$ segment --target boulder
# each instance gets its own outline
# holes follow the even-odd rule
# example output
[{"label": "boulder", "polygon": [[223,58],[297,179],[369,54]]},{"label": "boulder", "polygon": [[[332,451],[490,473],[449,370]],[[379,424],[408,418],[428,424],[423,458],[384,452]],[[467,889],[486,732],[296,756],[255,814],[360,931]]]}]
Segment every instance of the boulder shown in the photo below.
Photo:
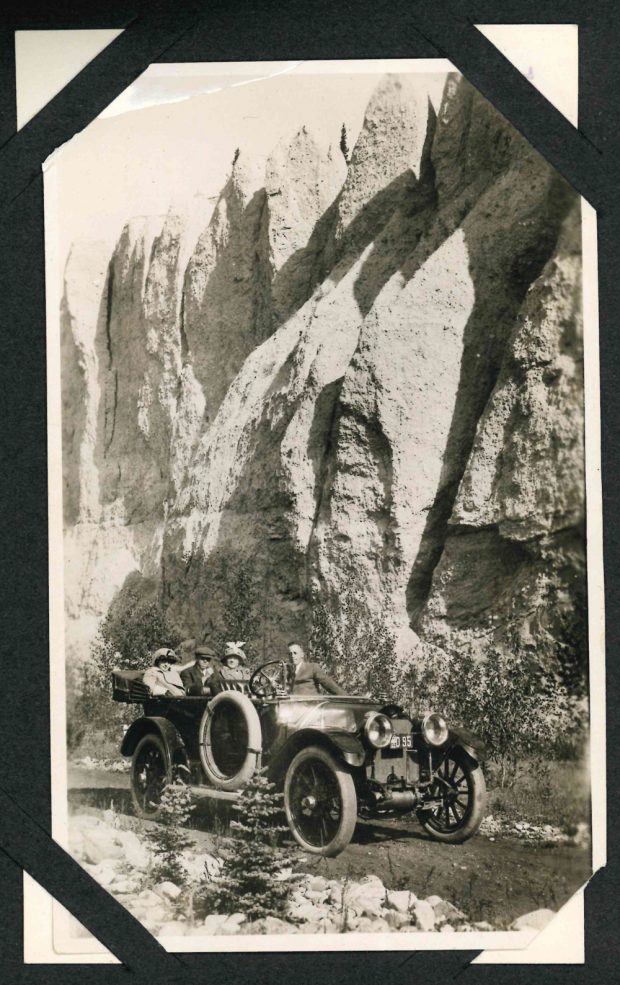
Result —
[{"label": "boulder", "polygon": [[200,882],[204,880],[206,874],[210,879],[220,874],[223,863],[221,859],[209,853],[195,853],[188,851],[184,851],[181,856],[181,862],[190,880]]},{"label": "boulder", "polygon": [[403,914],[409,914],[417,900],[417,896],[408,890],[390,890],[387,894],[387,905],[391,908]]},{"label": "boulder", "polygon": [[411,919],[409,914],[396,909],[385,911],[384,917],[383,917],[390,927],[395,930],[399,930],[403,927],[411,923]]},{"label": "boulder", "polygon": [[373,917],[361,915],[352,917],[348,922],[348,930],[360,933],[387,933],[392,929],[389,923],[381,917]]},{"label": "boulder", "polygon": [[511,924],[510,929],[516,931],[536,930],[539,931],[545,928],[555,915],[554,911],[544,908],[529,912],[519,917]]},{"label": "boulder", "polygon": [[413,904],[412,914],[415,918],[416,924],[419,930],[427,932],[435,930],[437,922],[436,916],[432,906],[427,902],[423,900],[418,900]]},{"label": "boulder", "polygon": [[217,934],[228,935],[238,933],[241,927],[246,921],[246,916],[240,912],[233,914],[211,914],[206,917],[204,923],[204,930],[205,934]]},{"label": "boulder", "polygon": [[307,888],[304,892],[306,899],[314,903],[323,903],[328,899],[330,891],[329,885],[326,889],[316,890]]},{"label": "boulder", "polygon": [[341,896],[341,905],[351,912],[361,916],[378,917],[382,914],[386,898],[386,889],[380,880],[374,878],[362,883],[352,883],[347,886]]},{"label": "boulder", "polygon": [[315,905],[312,901],[307,901],[303,903],[290,906],[288,912],[290,919],[301,922],[316,922],[327,914],[327,908]]},{"label": "boulder", "polygon": [[287,934],[296,932],[295,926],[277,917],[268,916],[243,925],[243,934]]},{"label": "boulder", "polygon": [[158,935],[160,938],[171,936],[171,937],[184,936],[188,933],[188,926],[185,922],[178,921],[169,921],[164,923],[160,926]]},{"label": "boulder", "polygon": [[116,895],[124,895],[136,893],[139,889],[139,881],[134,879],[117,875],[114,880],[111,886],[111,891]]},{"label": "boulder", "polygon": [[110,828],[101,826],[86,829],[82,834],[83,844],[83,851],[85,860],[95,865],[105,860],[112,859],[121,859],[125,857],[125,852],[122,844],[117,836],[118,832]]},{"label": "boulder", "polygon": [[166,900],[175,900],[180,896],[182,891],[180,887],[170,881],[165,881],[158,884],[154,887],[154,892]]},{"label": "boulder", "polygon": [[153,906],[162,906],[162,898],[158,893],[151,889],[143,889],[138,895],[137,898],[142,906],[146,907]]},{"label": "boulder", "polygon": [[476,930],[487,932],[492,932],[496,929],[490,923],[486,921],[477,921],[472,924],[472,927]]},{"label": "boulder", "polygon": [[104,860],[95,865],[89,866],[88,870],[93,877],[98,882],[105,888],[110,888],[118,877],[118,871],[111,860]]},{"label": "boulder", "polygon": [[299,932],[308,934],[313,933],[320,934],[333,933],[337,933],[341,932],[341,921],[334,917],[326,914],[317,920],[302,924],[298,927]]},{"label": "boulder", "polygon": [[313,875],[306,880],[306,887],[308,891],[328,894],[332,885],[331,881],[321,876]]},{"label": "boulder", "polygon": [[465,919],[465,914],[448,901],[436,896],[432,896],[427,898],[426,902],[432,906],[437,920],[443,920],[447,922],[453,922]]},{"label": "boulder", "polygon": [[143,843],[133,831],[125,830],[117,830],[117,841],[121,844],[125,859],[130,866],[141,871],[145,870],[148,866],[152,855]]}]

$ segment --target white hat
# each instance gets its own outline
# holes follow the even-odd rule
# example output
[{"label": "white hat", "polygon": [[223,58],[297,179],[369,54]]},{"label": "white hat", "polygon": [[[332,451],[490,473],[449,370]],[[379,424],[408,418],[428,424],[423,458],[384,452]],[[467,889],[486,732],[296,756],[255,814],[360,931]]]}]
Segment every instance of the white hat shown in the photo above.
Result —
[{"label": "white hat", "polygon": [[247,661],[247,657],[245,653],[241,648],[246,645],[244,641],[226,642],[225,646],[224,657],[234,656],[244,661]]}]

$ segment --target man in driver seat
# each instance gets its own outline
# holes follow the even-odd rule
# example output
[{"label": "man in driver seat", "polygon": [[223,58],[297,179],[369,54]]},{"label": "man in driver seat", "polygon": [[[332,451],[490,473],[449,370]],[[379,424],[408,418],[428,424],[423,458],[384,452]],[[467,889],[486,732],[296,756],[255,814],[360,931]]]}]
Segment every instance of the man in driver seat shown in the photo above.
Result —
[{"label": "man in driver seat", "polygon": [[316,695],[322,693],[321,688],[331,694],[342,695],[347,694],[318,664],[306,660],[303,648],[298,642],[292,641],[288,646],[288,652],[294,668],[294,677],[292,693],[298,695]]}]

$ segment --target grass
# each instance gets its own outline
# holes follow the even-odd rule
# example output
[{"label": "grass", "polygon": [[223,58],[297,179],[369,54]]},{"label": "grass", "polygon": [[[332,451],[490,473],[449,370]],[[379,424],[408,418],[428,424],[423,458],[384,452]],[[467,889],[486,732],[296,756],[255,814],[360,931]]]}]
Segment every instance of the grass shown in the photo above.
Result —
[{"label": "grass", "polygon": [[578,823],[590,821],[590,783],[587,763],[583,761],[558,761],[537,759],[519,761],[507,784],[501,788],[498,782],[499,769],[491,762],[486,770],[488,783],[488,814],[500,814],[511,820],[524,820],[541,825],[550,824],[569,834],[575,834]]}]

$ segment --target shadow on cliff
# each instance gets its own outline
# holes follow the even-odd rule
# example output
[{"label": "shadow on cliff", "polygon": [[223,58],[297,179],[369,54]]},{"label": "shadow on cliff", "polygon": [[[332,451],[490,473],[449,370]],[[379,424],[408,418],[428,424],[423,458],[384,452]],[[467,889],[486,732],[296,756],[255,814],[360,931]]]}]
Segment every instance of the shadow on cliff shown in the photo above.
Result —
[{"label": "shadow on cliff", "polygon": [[335,286],[342,280],[371,243],[372,249],[355,283],[354,294],[362,315],[366,315],[382,288],[411,252],[427,225],[436,203],[431,152],[436,126],[436,114],[429,99],[427,128],[420,161],[419,177],[410,169],[405,170],[368,201],[341,232],[337,229],[340,203],[346,192],[346,180],[341,191],[317,223],[306,246],[292,254],[274,278],[272,293],[278,300],[279,318],[274,330],[296,312],[326,278]]},{"label": "shadow on cliff", "polygon": [[[246,205],[232,174],[219,197],[226,207],[229,234],[224,245],[213,246],[212,220],[200,239],[186,270],[182,295],[182,314],[181,331],[191,352],[193,369],[205,395],[208,420],[215,416],[229,386],[250,353],[273,333],[273,316],[270,284],[269,233],[267,218],[267,194],[264,188],[257,190]],[[200,276],[200,267],[208,261],[211,249],[215,251],[215,263],[208,273],[200,297],[195,299],[190,288],[193,278]]]},{"label": "shadow on cliff", "polygon": [[[468,266],[474,287],[474,305],[464,330],[463,345],[456,400],[443,456],[443,463],[435,497],[429,510],[419,548],[411,570],[406,593],[407,608],[412,626],[416,630],[430,592],[434,572],[443,552],[450,518],[461,480],[470,457],[478,424],[496,383],[518,312],[528,290],[552,255],[562,223],[574,201],[576,192],[558,175],[550,173],[548,191],[536,223],[538,236],[519,239],[517,234],[506,252],[499,243],[493,243],[473,225],[468,226],[467,216],[459,225],[464,232],[469,261]],[[418,264],[404,267],[403,275],[408,279],[420,268]],[[517,566],[522,553],[515,551],[514,561]]]}]

